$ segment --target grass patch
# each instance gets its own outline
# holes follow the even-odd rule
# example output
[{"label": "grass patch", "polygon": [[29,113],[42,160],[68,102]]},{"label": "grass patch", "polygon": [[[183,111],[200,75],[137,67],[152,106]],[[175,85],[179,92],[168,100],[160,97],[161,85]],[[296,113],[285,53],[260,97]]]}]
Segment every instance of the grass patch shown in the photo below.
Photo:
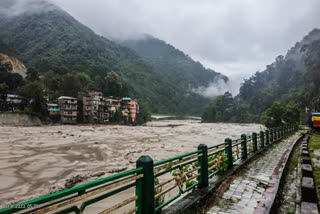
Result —
[{"label": "grass patch", "polygon": [[[309,152],[311,157],[311,161],[313,169],[313,174],[315,181],[318,198],[320,198],[320,166],[315,164],[316,161],[319,160],[320,156],[319,157],[320,151],[320,134],[318,133],[314,133],[311,137],[310,141],[308,145]],[[317,150],[317,154],[315,153]]]},{"label": "grass patch", "polygon": [[309,144],[309,149],[318,150],[320,150],[320,134],[318,133],[314,133],[311,137]]}]

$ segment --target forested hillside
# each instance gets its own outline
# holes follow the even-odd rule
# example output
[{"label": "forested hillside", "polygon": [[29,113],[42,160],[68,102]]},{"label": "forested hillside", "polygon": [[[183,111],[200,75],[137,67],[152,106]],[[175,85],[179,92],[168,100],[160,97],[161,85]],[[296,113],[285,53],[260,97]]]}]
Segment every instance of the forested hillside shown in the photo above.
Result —
[{"label": "forested hillside", "polygon": [[[188,71],[180,74],[188,77],[179,79],[179,85],[171,78],[176,78],[174,73],[170,76],[158,71],[152,63],[137,55],[135,51],[120,45],[96,34],[87,27],[80,23],[64,11],[44,1],[38,0],[42,9],[35,11],[27,11],[23,13],[8,16],[5,12],[0,14],[0,52],[15,56],[25,63],[27,67],[32,68],[51,83],[45,85],[50,92],[49,97],[53,99],[61,91],[73,96],[77,89],[93,89],[103,91],[106,95],[117,95],[122,96],[129,95],[147,102],[154,113],[191,114],[199,113],[200,109],[210,101],[191,92],[187,86],[192,82],[192,86],[202,86],[206,84],[201,77],[189,76]],[[114,94],[109,89],[107,77],[112,70],[119,76],[121,88],[120,93]],[[6,11],[10,14],[11,7],[14,1],[4,0],[0,2],[0,11]],[[73,78],[80,79],[78,74],[88,80],[88,84],[83,85],[75,83],[69,84]],[[216,74],[212,72],[207,79],[211,81]],[[75,88],[68,93],[72,84]]]},{"label": "forested hillside", "polygon": [[[291,103],[297,105],[302,113],[306,107],[316,111],[320,111],[320,95],[319,90],[320,72],[320,29],[314,29],[298,43],[287,52],[286,56],[278,56],[272,64],[266,66],[265,70],[261,72],[257,72],[243,83],[240,88],[240,94],[233,98],[229,93],[217,98],[203,116],[204,121],[224,121],[247,122],[255,121],[260,122],[262,114],[276,101],[285,104]],[[227,105],[227,108],[221,107]]]},{"label": "forested hillside", "polygon": [[208,86],[208,84],[217,81],[215,80],[223,79],[225,82],[229,79],[227,77],[210,69],[205,69],[201,63],[195,61],[187,55],[166,42],[153,37],[147,34],[143,39],[132,40],[128,40],[120,43],[134,50],[142,57],[150,61],[154,66],[156,71],[166,76],[168,80],[177,85],[180,89],[188,90],[193,88],[197,88],[201,86]]}]

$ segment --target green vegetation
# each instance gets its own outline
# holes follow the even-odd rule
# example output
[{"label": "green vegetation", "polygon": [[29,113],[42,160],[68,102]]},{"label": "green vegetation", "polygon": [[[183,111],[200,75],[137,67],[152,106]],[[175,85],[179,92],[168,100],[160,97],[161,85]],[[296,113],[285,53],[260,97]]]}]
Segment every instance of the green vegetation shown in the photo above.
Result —
[{"label": "green vegetation", "polygon": [[15,92],[19,86],[21,86],[23,83],[24,82],[22,76],[16,73],[11,73],[12,67],[13,66],[9,63],[1,63],[2,59],[0,57],[0,94],[4,93]]},{"label": "green vegetation", "polygon": [[[304,112],[305,106],[314,111],[320,111],[320,93],[319,86],[320,76],[319,72],[320,68],[320,30],[316,29],[305,36],[301,42],[297,42],[288,52],[285,56],[278,56],[272,64],[267,66],[265,70],[261,72],[257,72],[251,77],[242,83],[239,95],[233,98],[228,94],[217,97],[203,115],[203,121],[208,122],[259,122],[263,121],[263,114],[274,102],[287,103],[295,103],[290,106],[294,109],[288,109],[288,113],[286,119],[289,123],[289,117],[294,117],[294,123],[296,120],[296,105],[301,113]],[[227,103],[224,109],[223,102]],[[278,120],[277,124],[281,124]]]},{"label": "green vegetation", "polygon": [[286,124],[295,125],[293,124],[298,124],[300,120],[300,114],[298,106],[294,104],[290,104],[284,105],[279,102],[274,102],[271,106],[271,107],[266,110],[263,116],[262,121],[263,123],[267,128],[284,126]]},{"label": "green vegetation", "polygon": [[176,96],[169,95],[170,102],[174,104],[178,110],[178,113],[187,114],[199,115],[199,113],[204,111],[205,107],[210,103],[210,99],[204,97],[196,93],[191,90],[200,87],[206,87],[211,83],[215,82],[218,84],[218,80],[228,81],[227,77],[210,69],[204,68],[200,63],[195,61],[186,54],[167,43],[151,36],[146,35],[145,38],[136,40],[129,40],[119,43],[134,50],[142,57],[152,64],[155,71],[163,76],[164,80],[174,87],[174,89]]},{"label": "green vegetation", "polygon": [[[209,100],[191,92],[192,87],[205,86],[216,77],[227,78],[210,70],[204,69],[200,63],[196,63],[182,53],[170,46],[173,52],[168,58],[179,54],[180,58],[172,58],[169,65],[161,66],[139,56],[135,51],[120,45],[96,34],[91,30],[60,9],[51,6],[49,11],[33,13],[26,13],[16,16],[7,17],[0,13],[0,51],[16,57],[25,63],[28,68],[33,68],[29,73],[28,79],[32,81],[37,77],[36,70],[50,86],[46,89],[50,99],[55,99],[59,92],[63,91],[67,95],[74,95],[76,90],[80,88],[89,88],[101,91],[106,95],[117,96],[129,95],[139,100],[145,101],[153,113],[192,114],[200,114],[201,108],[210,102]],[[86,82],[84,86],[79,84],[83,78]],[[5,4],[1,4],[0,9],[5,9]],[[182,56],[184,62],[178,61]],[[161,48],[161,45],[156,48]]]},{"label": "green vegetation", "polygon": [[238,99],[237,98],[233,98],[231,93],[227,92],[224,95],[218,96],[214,99],[213,103],[208,107],[202,116],[202,121],[205,122],[251,122],[256,121],[259,119],[257,117],[250,113],[250,111],[249,106],[244,103],[239,103]]},{"label": "green vegetation", "polygon": [[311,137],[308,147],[310,153],[313,171],[313,174],[315,181],[318,197],[319,199],[320,195],[320,167],[319,163],[320,157],[320,136],[318,133],[314,133]]},{"label": "green vegetation", "polygon": [[139,114],[137,116],[136,120],[136,124],[140,125],[144,124],[149,121],[151,121],[151,114],[148,106],[145,102],[141,101],[138,101],[139,105]]},{"label": "green vegetation", "polygon": [[19,95],[20,94],[24,97],[30,100],[30,105],[32,112],[38,113],[44,115],[47,113],[47,109],[45,104],[44,95],[44,88],[43,84],[39,81],[32,81],[34,82],[30,82],[26,83],[23,87],[21,87]]}]

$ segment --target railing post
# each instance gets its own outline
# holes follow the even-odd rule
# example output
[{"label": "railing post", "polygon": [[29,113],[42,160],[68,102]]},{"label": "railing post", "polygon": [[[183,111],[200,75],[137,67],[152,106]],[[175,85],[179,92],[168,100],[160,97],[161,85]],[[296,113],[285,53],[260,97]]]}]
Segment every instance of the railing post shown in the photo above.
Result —
[{"label": "railing post", "polygon": [[262,131],[260,131],[260,144],[261,148],[264,148],[264,132]]},{"label": "railing post", "polygon": [[208,149],[207,145],[203,144],[200,144],[197,149],[203,151],[200,153],[203,155],[199,157],[198,160],[200,168],[199,170],[200,176],[198,177],[199,187],[200,188],[207,187],[208,185],[209,180],[208,173]]},{"label": "railing post", "polygon": [[257,144],[257,133],[253,132],[252,134],[253,146],[253,152],[256,152],[258,147]]},{"label": "railing post", "polygon": [[242,155],[241,154],[242,158],[243,159],[247,159],[247,136],[244,134],[242,134],[241,137],[242,140],[241,145],[242,149],[241,147]]},{"label": "railing post", "polygon": [[269,130],[266,130],[265,135],[266,133],[266,145],[269,145],[270,140],[269,137],[270,137],[269,134]]},{"label": "railing post", "polygon": [[274,137],[275,135],[274,139],[275,141],[278,140],[278,130],[277,132],[278,128],[275,128],[274,131]]},{"label": "railing post", "polygon": [[269,141],[271,141],[268,143],[273,143],[274,139],[273,138],[273,133],[274,133],[273,129],[270,129],[270,137]]},{"label": "railing post", "polygon": [[232,140],[230,138],[226,138],[225,141],[225,147],[226,145],[225,151],[227,155],[228,160],[227,165],[228,169],[232,168],[233,166],[233,161],[232,146]]},{"label": "railing post", "polygon": [[142,173],[144,177],[136,181],[136,194],[138,198],[136,202],[136,207],[138,207],[138,209],[137,213],[140,214],[152,214],[155,212],[154,207],[155,196],[154,187],[154,164],[152,158],[149,156],[142,156],[137,160],[136,165],[137,169],[138,168],[142,167],[143,169]]},{"label": "railing post", "polygon": [[280,128],[278,126],[277,131],[277,139],[278,141],[281,137]]}]

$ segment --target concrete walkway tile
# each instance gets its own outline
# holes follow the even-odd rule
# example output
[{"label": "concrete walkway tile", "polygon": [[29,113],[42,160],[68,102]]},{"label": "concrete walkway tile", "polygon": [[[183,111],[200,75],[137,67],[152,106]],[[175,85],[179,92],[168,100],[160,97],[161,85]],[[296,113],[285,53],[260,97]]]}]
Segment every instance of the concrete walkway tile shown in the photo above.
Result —
[{"label": "concrete walkway tile", "polygon": [[[242,171],[241,175],[237,175],[231,184],[228,190],[224,193],[222,198],[219,201],[219,205],[211,207],[207,214],[216,213],[229,213],[227,214],[234,213],[248,214],[257,213],[263,213],[265,209],[262,207],[258,206],[266,190],[273,192],[274,188],[275,181],[271,179],[278,164],[282,159],[283,155],[291,145],[297,137],[297,134],[289,138],[290,140],[283,141],[273,145],[268,149],[264,151],[264,153],[256,159],[248,164],[246,168]],[[311,183],[306,181],[305,183]],[[217,207],[222,209],[217,209]]]}]

